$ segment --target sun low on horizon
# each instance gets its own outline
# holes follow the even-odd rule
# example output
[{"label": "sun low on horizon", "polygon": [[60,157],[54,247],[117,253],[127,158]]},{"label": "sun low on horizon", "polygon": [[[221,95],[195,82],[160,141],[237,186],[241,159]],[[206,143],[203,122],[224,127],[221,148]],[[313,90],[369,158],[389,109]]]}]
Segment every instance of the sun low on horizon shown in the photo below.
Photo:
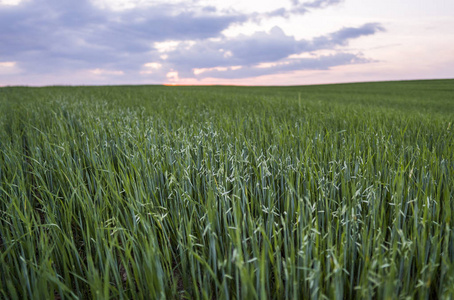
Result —
[{"label": "sun low on horizon", "polygon": [[91,85],[142,84],[196,85],[295,85],[368,81],[454,78],[454,1],[443,0],[427,1],[365,1],[353,0],[221,1],[196,0],[192,1],[98,0],[65,1],[49,0],[0,0],[0,86],[17,85]]}]

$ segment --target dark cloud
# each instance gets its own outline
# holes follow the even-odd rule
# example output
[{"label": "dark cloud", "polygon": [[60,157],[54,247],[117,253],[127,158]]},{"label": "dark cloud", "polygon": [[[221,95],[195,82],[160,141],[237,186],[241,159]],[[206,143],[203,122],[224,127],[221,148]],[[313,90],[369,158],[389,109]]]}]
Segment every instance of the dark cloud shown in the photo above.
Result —
[{"label": "dark cloud", "polygon": [[287,18],[292,15],[302,15],[308,13],[313,9],[320,9],[339,4],[345,0],[317,0],[309,2],[302,2],[302,3],[298,0],[290,0],[293,5],[290,9],[286,8],[282,8],[263,14],[255,16],[259,20],[262,18],[282,17]]},{"label": "dark cloud", "polygon": [[[166,63],[186,77],[192,76],[194,68],[209,68],[235,66],[243,66],[243,69],[231,71],[213,71],[210,75],[223,73],[244,74],[245,70],[252,74],[266,73],[272,70],[277,71],[294,70],[301,66],[304,70],[309,66],[318,67],[314,64],[319,63],[322,68],[332,66],[332,63],[345,64],[353,59],[357,62],[365,60],[354,56],[347,58],[345,52],[334,61],[332,56],[325,56],[324,60],[316,59],[289,60],[282,61],[290,56],[304,53],[308,53],[319,50],[334,49],[338,46],[347,45],[349,40],[365,35],[371,35],[383,29],[379,24],[371,23],[355,28],[345,28],[327,35],[310,40],[297,40],[292,36],[288,36],[278,27],[274,27],[269,33],[263,32],[258,32],[250,36],[241,35],[234,38],[226,38],[216,41],[201,41],[191,46],[183,44],[175,50],[169,53]],[[268,68],[255,68],[254,66],[261,63],[272,63],[274,62],[284,63],[278,67]],[[209,75],[204,72],[201,76]]]},{"label": "dark cloud", "polygon": [[[224,67],[227,71],[212,70],[201,73],[198,77],[240,78],[305,69],[325,69],[337,65],[367,62],[363,57],[346,53],[340,53],[327,56],[299,59],[289,59],[288,56],[324,49],[334,49],[339,46],[347,45],[349,40],[376,33],[384,29],[379,24],[369,23],[359,27],[343,28],[338,31],[310,40],[298,40],[286,34],[277,26],[269,32],[257,32],[251,35],[242,35],[232,38],[225,37],[221,32],[234,24],[271,17],[305,13],[312,9],[321,8],[341,2],[341,0],[319,0],[301,3],[295,0],[291,9],[279,9],[268,13],[248,15],[233,11],[218,11],[214,6],[198,6],[196,2],[181,4],[157,4],[120,11],[115,11],[96,7],[91,0],[70,1],[52,0],[25,1],[16,6],[0,6],[0,61],[14,61],[21,70],[28,75],[33,74],[58,74],[90,69],[116,70],[137,76],[147,62],[161,63],[162,68],[152,70],[152,75],[145,75],[156,80],[165,80],[166,73],[171,70],[178,71],[181,77],[194,77],[193,69]],[[181,42],[175,50],[166,53],[167,58],[163,60],[161,52],[154,48],[154,43],[172,40]],[[276,63],[266,68],[256,67],[261,63]],[[241,66],[241,69],[228,69],[232,66]]]},{"label": "dark cloud", "polygon": [[[342,0],[317,0],[310,2],[306,2],[302,4],[299,5],[303,5],[301,6],[308,8],[324,8],[328,6],[335,5],[339,4],[340,3],[344,1]],[[294,1],[293,1],[294,3],[296,2]]]},{"label": "dark cloud", "polygon": [[367,23],[360,27],[345,27],[338,31],[330,35],[330,39],[336,43],[341,44],[345,41],[351,39],[361,37],[359,36],[370,35],[374,34],[377,32],[386,30],[378,23]]},{"label": "dark cloud", "polygon": [[340,45],[342,46],[347,45],[349,40],[361,37],[361,36],[372,35],[378,32],[386,30],[378,23],[368,23],[358,27],[345,27],[337,31],[327,35],[315,38],[311,43],[310,47],[314,50],[324,48],[328,48]]},{"label": "dark cloud", "polygon": [[230,69],[225,71],[217,70],[210,70],[197,75],[198,78],[221,78],[225,79],[246,78],[266,75],[283,73],[291,71],[302,70],[325,70],[335,66],[351,64],[366,63],[370,61],[358,55],[349,53],[338,53],[333,55],[329,55],[311,58],[305,58],[288,60],[283,62],[279,62],[274,65],[273,64],[267,67],[255,66],[248,66],[237,69]]},{"label": "dark cloud", "polygon": [[297,52],[298,52],[299,43],[294,37],[288,36],[278,27],[274,27],[269,33],[263,32],[258,32],[250,36],[243,35],[233,38],[224,38],[218,41],[201,41],[189,47],[183,44],[177,49],[169,53],[166,62],[171,64],[174,68],[186,74],[192,73],[192,69],[196,66],[198,68],[207,68],[238,65],[253,65],[262,62],[277,61]]},{"label": "dark cloud", "polygon": [[203,39],[219,36],[220,32],[234,23],[246,21],[247,16],[241,14],[223,15],[215,15],[212,7],[207,7],[204,14],[189,12],[180,6],[164,5],[157,5],[119,12],[103,10],[95,6],[89,0],[69,1],[45,0],[25,1],[19,6],[0,6],[0,61],[18,61],[20,65],[28,71],[45,72],[51,72],[64,67],[73,67],[78,64],[79,68],[94,67],[104,67],[110,64],[114,65],[125,60],[129,61],[122,67],[137,67],[139,61],[145,62],[154,58],[149,56],[153,43],[168,40],[186,40]]},{"label": "dark cloud", "polygon": [[216,12],[217,10],[217,8],[213,6],[206,6],[208,7],[204,7],[202,10],[205,12]]},{"label": "dark cloud", "polygon": [[[273,11],[266,13],[265,16],[270,18],[275,17],[287,17],[290,15],[290,11],[288,9],[282,8],[280,8]],[[257,18],[259,20],[264,17],[261,15],[257,15],[256,19]]]}]

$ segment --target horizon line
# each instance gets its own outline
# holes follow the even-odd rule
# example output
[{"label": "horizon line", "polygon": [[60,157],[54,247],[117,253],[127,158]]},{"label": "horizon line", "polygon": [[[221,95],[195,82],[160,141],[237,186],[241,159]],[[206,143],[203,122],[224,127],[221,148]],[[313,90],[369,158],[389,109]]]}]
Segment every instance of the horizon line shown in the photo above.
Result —
[{"label": "horizon line", "polygon": [[220,84],[189,84],[167,83],[153,83],[137,84],[133,83],[117,84],[66,84],[32,85],[1,85],[0,83],[0,88],[15,88],[26,87],[35,88],[58,87],[121,87],[148,86],[173,87],[289,87],[312,86],[344,85],[352,84],[371,83],[393,83],[402,82],[425,81],[454,80],[454,77],[443,77],[441,78],[436,78],[406,79],[384,80],[372,80],[344,82],[322,83],[295,84],[287,85],[264,85]]}]

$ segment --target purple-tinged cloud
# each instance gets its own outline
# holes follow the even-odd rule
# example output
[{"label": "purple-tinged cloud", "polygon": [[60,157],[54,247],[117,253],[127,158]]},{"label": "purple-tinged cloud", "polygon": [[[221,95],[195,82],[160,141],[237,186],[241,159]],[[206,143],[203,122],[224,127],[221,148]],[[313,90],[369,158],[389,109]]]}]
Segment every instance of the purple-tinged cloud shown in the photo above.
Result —
[{"label": "purple-tinged cloud", "polygon": [[[317,69],[317,62],[321,69],[341,64],[365,62],[367,61],[354,55],[347,58],[347,54],[343,53],[339,56],[326,56],[322,59],[316,58],[293,60],[286,60],[289,56],[321,50],[332,50],[339,46],[347,45],[349,40],[366,35],[371,35],[383,30],[380,25],[371,23],[355,28],[345,28],[327,35],[310,40],[297,40],[292,36],[288,36],[278,27],[274,27],[269,33],[259,32],[249,36],[243,35],[233,38],[224,38],[218,41],[201,41],[191,46],[183,44],[173,51],[167,53],[168,57],[162,63],[171,66],[173,70],[178,70],[183,77],[193,76],[193,68],[209,69],[214,68],[222,68],[234,66],[242,66],[242,69],[204,72],[198,77],[214,76],[220,74],[224,74],[222,78],[227,78],[225,74],[229,73],[238,75],[243,74],[267,74],[274,71],[296,70],[299,66],[303,69],[310,67]],[[255,68],[259,63],[277,63],[273,68]]]},{"label": "purple-tinged cloud", "polygon": [[88,0],[73,1],[35,0],[11,7],[0,7],[0,61],[16,61],[29,72],[51,72],[63,68],[73,68],[77,66],[81,69],[89,67],[99,67],[124,63],[122,67],[136,68],[151,59],[150,54],[153,43],[168,40],[186,40],[205,39],[219,36],[221,32],[233,24],[247,20],[247,16],[240,14],[222,15],[216,14],[212,7],[207,7],[202,15],[183,8],[163,4],[120,12],[103,10],[95,6]]},{"label": "purple-tinged cloud", "polygon": [[183,44],[180,48],[168,53],[167,63],[173,64],[174,68],[184,72],[192,72],[193,67],[202,68],[206,68],[227,66],[234,65],[251,65],[263,62],[276,61],[286,57],[297,52],[298,43],[293,36],[288,36],[278,27],[274,27],[269,33],[263,32],[257,32],[251,36],[242,35],[232,38],[223,38],[219,41],[210,41],[212,40],[201,41],[189,47]]},{"label": "purple-tinged cloud", "polygon": [[[280,9],[269,13],[248,15],[234,11],[219,11],[213,6],[198,6],[194,2],[176,5],[168,4],[157,4],[120,11],[107,10],[95,6],[90,0],[70,1],[48,0],[34,0],[10,7],[0,6],[0,62],[14,62],[17,69],[27,74],[53,74],[92,70],[94,74],[148,76],[156,81],[164,81],[168,72],[178,72],[181,77],[199,77],[240,78],[305,69],[325,69],[338,65],[368,62],[360,56],[339,51],[335,47],[347,45],[350,40],[376,33],[384,29],[377,23],[369,23],[359,27],[346,28],[311,40],[299,40],[286,34],[277,26],[269,32],[257,32],[251,35],[241,35],[231,38],[225,36],[221,33],[232,25],[271,16],[282,16],[292,14],[301,14],[311,10],[337,4],[339,0],[318,0],[302,4],[295,0],[292,10]],[[176,41],[180,43],[174,50],[163,53],[155,47],[155,42]],[[335,54],[294,59],[288,57],[325,49],[334,50]],[[194,69],[204,69],[195,76]]]},{"label": "purple-tinged cloud", "polygon": [[337,54],[321,56],[312,58],[308,58],[292,59],[276,63],[266,67],[262,66],[249,66],[224,70],[216,70],[218,69],[204,71],[196,76],[198,78],[220,78],[225,79],[248,78],[273,74],[279,74],[292,71],[311,70],[326,70],[332,67],[343,65],[366,63],[371,61],[359,55],[348,53],[337,53]]},{"label": "purple-tinged cloud", "polygon": [[380,23],[368,23],[358,27],[345,27],[337,31],[332,33],[325,36],[321,36],[316,38],[311,42],[310,47],[315,50],[323,48],[328,48],[340,45],[343,46],[347,45],[349,40],[358,38],[362,36],[372,35],[385,30]]},{"label": "purple-tinged cloud", "polygon": [[[300,4],[300,5],[307,8],[324,8],[328,6],[336,5],[344,1],[342,0],[316,0],[311,2],[307,2]],[[294,3],[299,1],[293,1]]]},{"label": "purple-tinged cloud", "polygon": [[303,15],[309,12],[314,9],[319,9],[326,8],[330,6],[334,6],[344,1],[345,0],[317,0],[310,2],[302,2],[302,3],[298,0],[292,0],[293,7],[289,8],[282,8],[266,13],[257,15],[256,17],[259,21],[262,18],[282,17],[287,18],[292,15]]}]

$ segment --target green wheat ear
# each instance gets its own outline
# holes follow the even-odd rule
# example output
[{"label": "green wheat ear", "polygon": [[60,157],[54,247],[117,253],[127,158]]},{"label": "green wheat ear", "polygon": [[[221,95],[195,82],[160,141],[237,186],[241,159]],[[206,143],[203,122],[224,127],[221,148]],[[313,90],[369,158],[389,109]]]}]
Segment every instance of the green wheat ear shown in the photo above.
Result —
[{"label": "green wheat ear", "polygon": [[84,87],[0,88],[0,128],[0,299],[393,299],[450,299],[454,293],[454,225],[452,215],[454,207],[454,137],[452,133],[454,80],[439,80],[295,87]]}]

